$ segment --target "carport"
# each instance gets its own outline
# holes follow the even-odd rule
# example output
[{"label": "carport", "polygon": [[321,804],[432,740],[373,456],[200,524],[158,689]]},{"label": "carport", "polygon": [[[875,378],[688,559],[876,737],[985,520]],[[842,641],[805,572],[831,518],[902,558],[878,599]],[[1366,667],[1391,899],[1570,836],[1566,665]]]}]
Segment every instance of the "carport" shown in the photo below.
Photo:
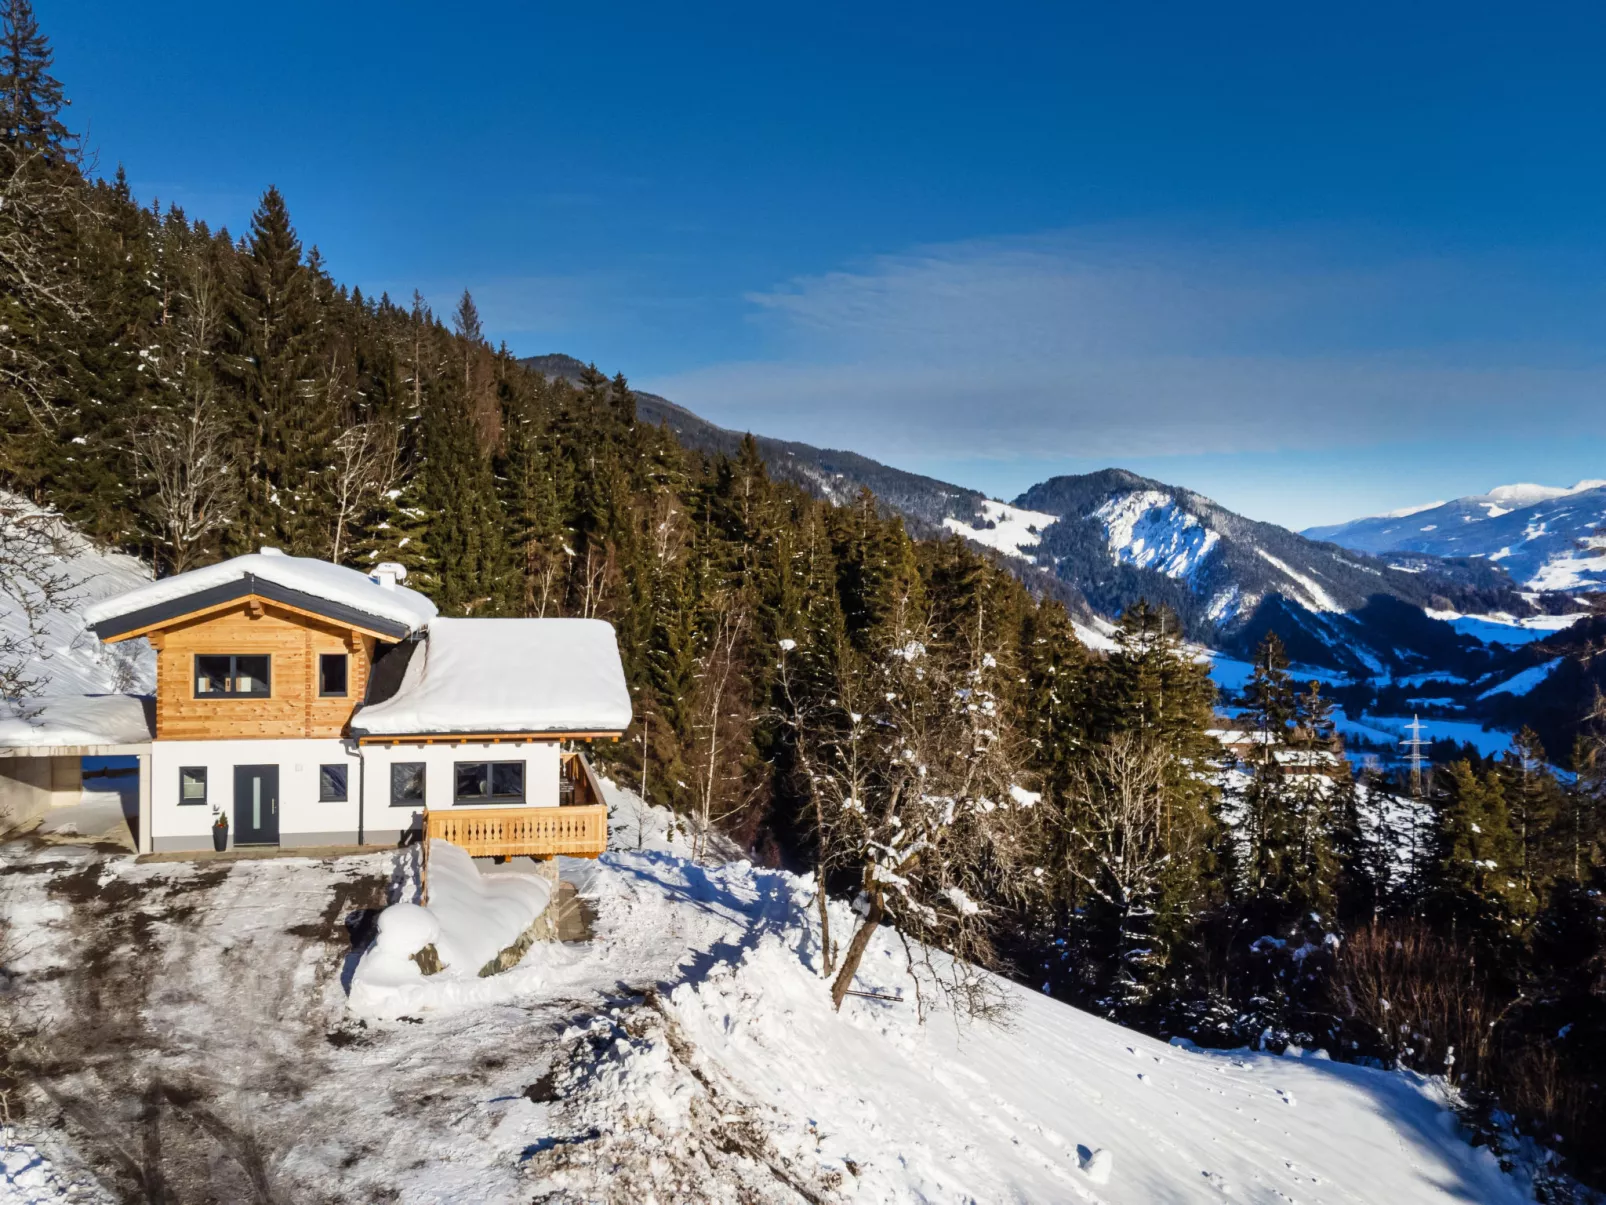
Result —
[{"label": "carport", "polygon": [[47,824],[52,815],[80,805],[83,794],[83,758],[135,757],[138,763],[137,817],[128,817],[131,834],[140,853],[150,850],[150,757],[154,717],[153,700],[143,696],[107,695],[27,699],[6,704],[0,719],[0,835]]}]

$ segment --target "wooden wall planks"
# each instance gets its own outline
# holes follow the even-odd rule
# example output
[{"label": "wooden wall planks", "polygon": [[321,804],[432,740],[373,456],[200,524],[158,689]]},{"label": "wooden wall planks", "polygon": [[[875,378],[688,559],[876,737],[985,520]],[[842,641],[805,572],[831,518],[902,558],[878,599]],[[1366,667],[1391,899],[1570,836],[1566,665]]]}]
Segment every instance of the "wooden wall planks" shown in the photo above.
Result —
[{"label": "wooden wall planks", "polygon": [[[150,635],[158,654],[156,737],[165,740],[342,737],[364,695],[377,645],[374,637],[273,604],[270,600],[252,598],[222,611],[178,622]],[[206,654],[268,654],[271,658],[269,698],[196,697],[194,690],[194,656]],[[325,653],[348,653],[347,695],[325,699],[318,694],[318,655]]]}]

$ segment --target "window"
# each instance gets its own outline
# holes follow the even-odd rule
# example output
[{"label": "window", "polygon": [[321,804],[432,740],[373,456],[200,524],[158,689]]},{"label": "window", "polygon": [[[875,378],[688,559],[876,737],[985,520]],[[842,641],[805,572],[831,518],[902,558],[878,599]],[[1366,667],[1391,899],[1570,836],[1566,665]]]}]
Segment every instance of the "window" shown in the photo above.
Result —
[{"label": "window", "polygon": [[270,692],[270,657],[266,655],[197,655],[195,659],[195,697],[223,695],[239,697],[267,697]]},{"label": "window", "polygon": [[348,797],[348,764],[323,764],[319,769],[320,802],[346,801]]},{"label": "window", "polygon": [[523,802],[525,794],[524,787],[525,765],[523,761],[458,763],[454,767],[454,798],[457,803],[493,802]]},{"label": "window", "polygon": [[423,804],[425,800],[425,764],[420,762],[408,762],[406,763],[393,763],[391,767],[391,806],[410,806]]},{"label": "window", "polygon": [[207,769],[203,767],[180,767],[180,778],[179,805],[204,805],[207,801]]},{"label": "window", "polygon": [[348,654],[319,654],[319,694],[324,697],[345,697],[348,693]]}]

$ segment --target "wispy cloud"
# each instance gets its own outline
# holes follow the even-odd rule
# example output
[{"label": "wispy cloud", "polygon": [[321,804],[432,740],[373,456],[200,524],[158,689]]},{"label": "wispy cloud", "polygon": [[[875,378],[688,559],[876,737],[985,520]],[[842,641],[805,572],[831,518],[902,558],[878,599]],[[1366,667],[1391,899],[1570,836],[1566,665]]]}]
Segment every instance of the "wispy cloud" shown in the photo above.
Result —
[{"label": "wispy cloud", "polygon": [[1537,261],[1368,252],[1314,236],[1211,242],[1107,230],[960,243],[878,258],[853,269],[800,278],[747,298],[769,344],[765,358],[719,364],[646,383],[723,424],[901,459],[1125,457],[1363,445],[1421,438],[1452,422],[1457,430],[1523,430],[1536,418],[1560,424],[1596,416],[1606,391],[1606,368],[1596,354],[1606,306],[1595,276]]}]

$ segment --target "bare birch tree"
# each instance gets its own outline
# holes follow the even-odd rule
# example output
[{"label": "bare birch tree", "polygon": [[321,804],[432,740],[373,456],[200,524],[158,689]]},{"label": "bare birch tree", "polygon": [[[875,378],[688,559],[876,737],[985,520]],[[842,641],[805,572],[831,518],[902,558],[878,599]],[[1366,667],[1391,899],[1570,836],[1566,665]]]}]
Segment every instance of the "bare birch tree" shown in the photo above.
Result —
[{"label": "bare birch tree", "polygon": [[699,861],[706,855],[709,837],[715,825],[739,811],[747,802],[740,759],[752,729],[747,700],[742,694],[741,653],[748,630],[748,613],[740,600],[725,592],[715,601],[713,626],[697,666],[697,687],[692,724],[694,741],[692,759],[697,821],[693,838],[693,858]]},{"label": "bare birch tree", "polygon": [[379,421],[353,422],[332,442],[332,462],[325,474],[323,484],[333,510],[334,526],[331,536],[331,560],[339,564],[348,550],[351,529],[396,482],[400,469],[400,447],[395,428]]}]

